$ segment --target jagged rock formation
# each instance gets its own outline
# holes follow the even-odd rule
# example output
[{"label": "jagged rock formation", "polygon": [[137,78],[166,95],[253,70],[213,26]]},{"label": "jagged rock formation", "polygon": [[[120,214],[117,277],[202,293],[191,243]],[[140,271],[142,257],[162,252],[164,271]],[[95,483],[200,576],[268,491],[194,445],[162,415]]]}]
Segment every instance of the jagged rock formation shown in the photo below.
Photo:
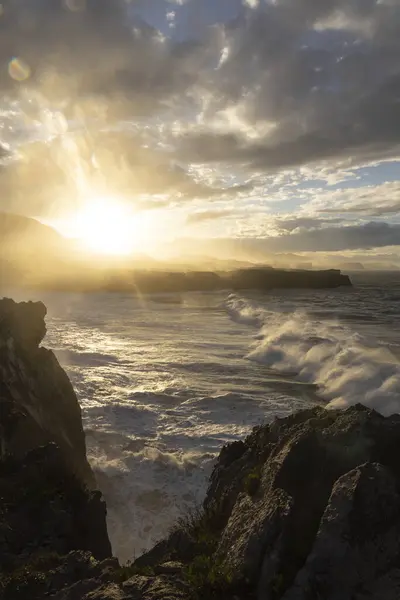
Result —
[{"label": "jagged rock formation", "polygon": [[[105,524],[105,508],[98,491],[90,491],[86,484],[93,481],[86,461],[82,428],[74,394],[54,356],[37,346],[44,334],[44,305],[1,302],[0,307],[0,436],[2,451],[0,459],[0,600],[111,600],[383,600],[397,600],[400,596],[400,415],[385,418],[359,404],[345,411],[330,411],[317,407],[254,429],[246,440],[225,446],[216,462],[202,510],[182,518],[168,537],[132,564],[122,567],[111,555]],[[51,389],[55,400],[50,402]]]},{"label": "jagged rock formation", "polygon": [[204,597],[230,598],[234,596],[264,600],[361,600],[400,597],[400,460],[400,416],[386,418],[359,405],[342,412],[330,411],[319,408],[304,411],[255,429],[245,441],[232,444],[223,449],[215,466],[202,513],[138,560],[136,564],[153,566],[167,560],[182,561],[190,572],[200,573]]},{"label": "jagged rock formation", "polygon": [[52,352],[39,346],[46,332],[45,320],[46,308],[41,302],[17,303],[10,299],[1,299],[0,304],[0,404],[1,408],[0,423],[0,450],[2,456],[11,455],[17,458],[25,456],[28,451],[46,443],[55,442],[60,449],[66,461],[78,478],[91,487],[95,486],[94,476],[87,461],[85,439],[82,424],[80,407],[71,383]]},{"label": "jagged rock formation", "polygon": [[62,556],[74,551],[89,552],[98,560],[112,556],[106,526],[106,509],[100,493],[89,489],[94,487],[94,477],[87,460],[80,408],[71,384],[51,351],[38,347],[46,331],[44,319],[46,309],[42,303],[17,303],[5,298],[0,303],[0,591],[0,598],[29,598],[38,590],[42,597],[48,582],[46,576],[31,568],[34,563],[46,564],[51,557]]},{"label": "jagged rock formation", "polygon": [[0,524],[0,571],[10,572],[49,552],[64,555],[74,550],[91,551],[96,558],[103,559],[112,555],[105,522],[106,510],[99,491],[88,491],[71,471],[58,447],[54,444],[49,444],[30,451],[23,459],[7,458],[0,461],[0,495],[1,501]]}]

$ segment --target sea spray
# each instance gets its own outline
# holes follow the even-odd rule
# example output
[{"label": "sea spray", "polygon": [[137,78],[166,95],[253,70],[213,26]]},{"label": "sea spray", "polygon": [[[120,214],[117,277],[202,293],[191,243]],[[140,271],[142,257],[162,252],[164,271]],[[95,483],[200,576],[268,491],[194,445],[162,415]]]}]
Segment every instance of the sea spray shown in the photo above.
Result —
[{"label": "sea spray", "polygon": [[[386,415],[400,412],[400,364],[391,350],[353,331],[347,326],[337,321],[323,321],[314,319],[305,312],[299,311],[291,315],[275,313],[271,316],[264,312],[264,321],[250,352],[247,357],[281,373],[295,375],[300,381],[317,384],[319,390],[319,394],[329,402],[328,406],[337,408],[361,403]],[[237,320],[246,319],[250,322],[250,315],[259,320],[262,314],[251,302],[248,306],[244,300],[235,299],[235,304],[238,309]],[[233,302],[231,298],[228,305],[231,316]]]}]

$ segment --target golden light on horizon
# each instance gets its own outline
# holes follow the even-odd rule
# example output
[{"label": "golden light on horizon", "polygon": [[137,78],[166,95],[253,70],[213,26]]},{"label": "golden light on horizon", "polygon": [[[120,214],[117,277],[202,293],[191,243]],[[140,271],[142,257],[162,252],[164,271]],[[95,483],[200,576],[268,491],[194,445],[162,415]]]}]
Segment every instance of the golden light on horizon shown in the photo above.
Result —
[{"label": "golden light on horizon", "polygon": [[63,236],[76,242],[75,247],[81,254],[83,250],[92,255],[115,257],[124,257],[144,255],[156,258],[164,258],[164,244],[175,238],[177,230],[181,231],[181,221],[164,209],[148,209],[135,207],[135,198],[128,198],[118,195],[108,195],[93,193],[89,193],[84,196],[80,196],[81,200],[74,210],[66,209],[53,217],[41,221],[53,227]]},{"label": "golden light on horizon", "polygon": [[120,256],[127,255],[139,249],[140,243],[144,241],[140,230],[139,221],[135,220],[136,215],[127,205],[115,198],[104,196],[90,198],[77,213],[75,219],[75,235],[86,248],[98,254]]}]

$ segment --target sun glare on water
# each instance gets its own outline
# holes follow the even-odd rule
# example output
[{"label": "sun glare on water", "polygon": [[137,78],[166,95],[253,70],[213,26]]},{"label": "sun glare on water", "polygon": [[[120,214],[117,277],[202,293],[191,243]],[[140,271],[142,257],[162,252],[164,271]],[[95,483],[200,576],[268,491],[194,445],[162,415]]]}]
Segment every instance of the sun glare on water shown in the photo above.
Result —
[{"label": "sun glare on water", "polygon": [[140,234],[138,224],[135,220],[135,214],[126,206],[116,199],[107,197],[97,197],[88,201],[76,215],[76,235],[85,247],[95,253],[109,255],[126,255],[136,250],[139,242]]}]

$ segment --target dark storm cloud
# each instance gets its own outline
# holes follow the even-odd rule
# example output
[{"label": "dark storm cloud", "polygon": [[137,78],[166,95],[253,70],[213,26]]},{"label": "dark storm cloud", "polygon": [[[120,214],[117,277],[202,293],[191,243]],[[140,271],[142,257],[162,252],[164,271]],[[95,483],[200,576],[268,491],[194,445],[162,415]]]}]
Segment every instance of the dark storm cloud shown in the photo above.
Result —
[{"label": "dark storm cloud", "polygon": [[[76,105],[77,99],[91,95],[106,99],[108,117],[114,113],[135,116],[154,112],[159,105],[159,101],[168,99],[185,90],[194,80],[196,61],[195,50],[199,45],[187,44],[183,47],[175,47],[156,30],[137,17],[129,17],[129,4],[123,0],[5,0],[0,18],[0,82],[4,89],[17,89],[22,86],[19,77],[25,78],[22,84],[43,90],[48,98],[56,97]],[[27,75],[17,72],[14,78],[8,67],[12,58],[17,58],[23,66],[28,68]],[[186,64],[190,57],[190,67]]]},{"label": "dark storm cloud", "polygon": [[[398,2],[305,0],[296,2],[281,0],[270,6],[261,5],[258,10],[248,11],[247,15],[225,30],[224,58],[213,81],[215,98],[206,106],[204,131],[194,131],[181,140],[184,154],[199,162],[214,161],[246,165],[253,170],[272,169],[294,166],[322,159],[351,159],[355,161],[400,154],[400,75],[398,67],[400,59],[400,6]],[[264,122],[272,126],[266,135],[255,140],[239,130],[228,133],[215,132],[207,126],[207,116],[227,108],[237,110],[243,122],[261,131]]]},{"label": "dark storm cloud", "polygon": [[[367,224],[341,227],[325,227],[313,230],[284,234],[279,236],[261,237],[218,238],[212,240],[205,238],[196,239],[195,243],[202,252],[219,250],[221,255],[243,257],[260,260],[268,260],[268,257],[279,255],[293,258],[295,253],[318,252],[325,252],[368,251],[372,250],[376,254],[375,249],[390,246],[400,246],[400,225],[391,225],[384,223],[371,222]],[[193,240],[183,240],[183,247],[189,247]]]},{"label": "dark storm cloud", "polygon": [[377,247],[400,245],[400,225],[391,225],[384,223],[371,222],[364,225],[358,225],[342,227],[326,227],[300,232],[246,242],[255,249],[267,252],[294,252],[323,251],[327,252],[362,249],[371,249]]}]

